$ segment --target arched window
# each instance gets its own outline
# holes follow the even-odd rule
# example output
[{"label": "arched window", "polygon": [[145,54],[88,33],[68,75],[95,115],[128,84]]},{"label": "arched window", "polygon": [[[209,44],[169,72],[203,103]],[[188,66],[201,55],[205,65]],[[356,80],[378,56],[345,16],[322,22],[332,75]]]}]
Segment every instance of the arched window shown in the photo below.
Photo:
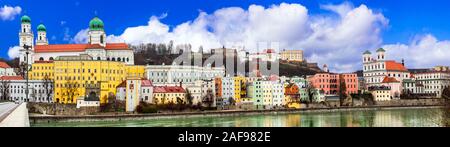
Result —
[{"label": "arched window", "polygon": [[107,57],[107,61],[110,61],[110,59],[111,58]]},{"label": "arched window", "polygon": [[129,58],[127,58],[127,62],[129,62]]},{"label": "arched window", "polygon": [[115,58],[113,56],[112,61],[115,61]]},{"label": "arched window", "polygon": [[126,61],[124,57],[123,56],[122,60],[124,63]]},{"label": "arched window", "polygon": [[104,38],[102,34],[100,37],[100,43],[103,44],[104,40]]},{"label": "arched window", "polygon": [[99,57],[97,57],[97,60],[101,60],[101,58]]},{"label": "arched window", "polygon": [[50,57],[49,60],[52,61],[55,59],[52,57]]},{"label": "arched window", "polygon": [[40,56],[39,61],[44,61],[44,59],[45,58],[41,57]]},{"label": "arched window", "polygon": [[39,40],[42,40],[42,36],[39,36]]},{"label": "arched window", "polygon": [[117,60],[118,61],[120,62],[121,60],[120,56]]}]

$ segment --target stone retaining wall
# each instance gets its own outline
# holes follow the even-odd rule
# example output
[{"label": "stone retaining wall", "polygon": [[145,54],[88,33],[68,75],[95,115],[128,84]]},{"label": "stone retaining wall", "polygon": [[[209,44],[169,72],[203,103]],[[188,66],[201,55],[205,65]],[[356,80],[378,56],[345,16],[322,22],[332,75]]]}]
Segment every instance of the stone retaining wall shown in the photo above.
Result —
[{"label": "stone retaining wall", "polygon": [[52,103],[54,104],[42,103],[28,103],[27,108],[28,106],[29,112],[30,113],[35,113],[47,115],[60,115],[77,116],[92,115],[96,114],[100,111],[100,107],[85,107],[77,109],[76,105],[60,104]]}]

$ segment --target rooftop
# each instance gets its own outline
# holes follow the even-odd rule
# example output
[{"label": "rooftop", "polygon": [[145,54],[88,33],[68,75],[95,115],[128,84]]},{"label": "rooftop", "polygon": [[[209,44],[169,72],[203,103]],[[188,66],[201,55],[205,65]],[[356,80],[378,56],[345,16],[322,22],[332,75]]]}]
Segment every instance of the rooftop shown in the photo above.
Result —
[{"label": "rooftop", "polygon": [[0,60],[0,68],[12,68],[5,62],[1,62]]},{"label": "rooftop", "polygon": [[115,50],[131,50],[127,44],[123,43],[107,43],[105,47],[101,46],[97,44],[92,45],[90,44],[65,44],[45,45],[36,45],[35,48],[35,52],[37,53],[56,52],[83,52],[87,49],[96,49]]},{"label": "rooftop", "polygon": [[2,76],[1,75],[0,80],[9,80],[7,81],[12,80],[24,80],[24,78],[20,76]]}]

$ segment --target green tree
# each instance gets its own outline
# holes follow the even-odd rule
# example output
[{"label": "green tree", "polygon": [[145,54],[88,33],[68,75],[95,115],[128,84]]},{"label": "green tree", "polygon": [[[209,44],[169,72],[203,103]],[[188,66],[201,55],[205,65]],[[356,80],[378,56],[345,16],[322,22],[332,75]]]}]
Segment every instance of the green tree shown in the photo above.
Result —
[{"label": "green tree", "polygon": [[185,97],[187,101],[188,105],[192,106],[193,104],[193,97],[190,91],[188,89],[187,92],[185,96]]},{"label": "green tree", "polygon": [[344,80],[341,74],[340,80],[339,83],[340,81],[339,95],[340,103],[341,107],[343,105],[344,101],[347,97],[347,92],[346,94],[347,89],[346,91],[347,87],[346,85],[345,78]]}]

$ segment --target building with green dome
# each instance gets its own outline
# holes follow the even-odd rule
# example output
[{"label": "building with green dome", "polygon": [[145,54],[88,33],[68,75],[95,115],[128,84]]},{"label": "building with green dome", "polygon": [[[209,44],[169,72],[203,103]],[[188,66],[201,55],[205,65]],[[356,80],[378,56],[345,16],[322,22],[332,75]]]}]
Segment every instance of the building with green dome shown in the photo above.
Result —
[{"label": "building with green dome", "polygon": [[38,37],[36,41],[36,45],[48,45],[48,41],[46,33],[46,27],[42,24],[40,24],[40,26],[39,24],[37,28],[38,32]]},{"label": "building with green dome", "polygon": [[23,47],[25,45],[30,46],[28,53],[23,49],[20,50],[20,63],[28,62],[27,63],[32,65],[36,61],[52,61],[58,57],[63,56],[74,56],[87,54],[95,60],[99,60],[119,62],[123,62],[127,65],[134,65],[134,54],[132,49],[125,43],[106,43],[106,34],[104,28],[104,22],[98,17],[92,18],[89,23],[89,30],[86,35],[87,39],[87,43],[71,44],[49,44],[47,36],[47,29],[45,25],[41,23],[34,29],[37,29],[37,36],[35,39],[32,29],[30,16],[25,15],[21,17],[21,29],[19,35],[20,42],[19,46]]},{"label": "building with green dome", "polygon": [[90,21],[89,25],[89,29],[92,31],[104,31],[104,24],[102,20],[97,17],[95,17]]},{"label": "building with green dome", "polygon": [[21,17],[21,22],[24,23],[31,23],[31,18],[29,16],[25,15]]}]

